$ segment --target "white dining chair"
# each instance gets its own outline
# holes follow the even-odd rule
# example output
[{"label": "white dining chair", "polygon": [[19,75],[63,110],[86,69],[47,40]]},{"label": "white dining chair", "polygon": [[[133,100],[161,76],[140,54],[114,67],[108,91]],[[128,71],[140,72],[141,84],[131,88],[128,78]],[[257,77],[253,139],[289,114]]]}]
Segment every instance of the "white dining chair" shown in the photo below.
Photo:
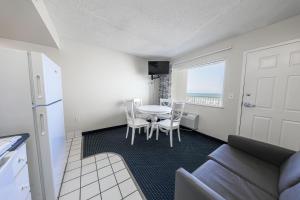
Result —
[{"label": "white dining chair", "polygon": [[[178,138],[179,142],[181,142],[180,131],[180,122],[183,114],[185,103],[181,102],[174,102],[172,106],[171,117],[170,119],[166,119],[161,121],[157,123],[156,136],[156,140],[158,140],[159,130],[160,129],[162,129],[168,132],[169,132],[170,140],[170,147],[173,147],[173,130],[175,130],[177,129]],[[151,135],[150,136],[151,138]]]},{"label": "white dining chair", "polygon": [[127,123],[126,140],[128,138],[129,130],[129,128],[132,128],[132,132],[131,145],[135,144],[134,143],[135,134],[135,130],[136,128],[140,129],[141,128],[145,128],[146,130],[146,138],[148,141],[149,137],[149,128],[150,124],[144,119],[140,118],[136,118],[135,115],[134,101],[132,100],[125,102],[125,111],[126,115]]},{"label": "white dining chair", "polygon": [[137,106],[138,107],[143,105],[142,100],[141,98],[133,98],[134,107],[135,106]]},{"label": "white dining chair", "polygon": [[173,103],[172,99],[168,98],[169,99],[160,98],[160,104],[161,106],[165,106],[172,107],[172,103]]},{"label": "white dining chair", "polygon": [[[142,100],[141,98],[134,98],[133,100],[135,113],[135,117],[138,118],[144,119],[147,120],[150,118],[148,115],[144,114],[139,112],[137,108],[143,105]],[[141,132],[141,128],[139,128],[139,135]]]},{"label": "white dining chair", "polygon": [[[165,106],[172,107],[172,103],[173,103],[172,99],[168,99],[160,98],[160,104],[161,106]],[[162,115],[158,115],[158,117],[160,120],[169,119],[171,118],[171,115],[169,114],[160,114]]]}]

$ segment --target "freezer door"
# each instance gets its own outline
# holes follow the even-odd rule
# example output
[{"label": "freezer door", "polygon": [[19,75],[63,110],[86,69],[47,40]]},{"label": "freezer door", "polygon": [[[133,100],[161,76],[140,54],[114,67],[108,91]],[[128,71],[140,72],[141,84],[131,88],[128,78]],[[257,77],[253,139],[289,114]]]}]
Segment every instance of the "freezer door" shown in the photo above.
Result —
[{"label": "freezer door", "polygon": [[30,55],[31,59],[31,63],[33,91],[33,97],[35,105],[48,105],[63,98],[62,95],[61,68],[51,60],[45,55],[40,53],[31,52]]},{"label": "freezer door", "polygon": [[45,195],[47,200],[52,200],[57,198],[62,180],[65,164],[66,155],[65,154],[66,150],[65,143],[64,116],[63,109],[63,103],[64,102],[60,101],[55,103],[48,106],[42,106],[35,108],[36,125],[38,136],[38,141],[40,149],[40,156],[41,164],[43,175],[43,180],[45,191]]}]

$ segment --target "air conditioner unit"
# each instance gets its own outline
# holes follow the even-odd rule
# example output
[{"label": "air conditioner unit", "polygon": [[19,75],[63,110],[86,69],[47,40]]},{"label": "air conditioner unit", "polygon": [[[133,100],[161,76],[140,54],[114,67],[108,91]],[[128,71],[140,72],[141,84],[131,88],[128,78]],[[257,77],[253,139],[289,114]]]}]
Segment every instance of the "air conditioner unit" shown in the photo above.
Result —
[{"label": "air conditioner unit", "polygon": [[184,112],[182,117],[180,125],[194,130],[198,129],[199,117],[199,115],[194,113],[188,113]]}]

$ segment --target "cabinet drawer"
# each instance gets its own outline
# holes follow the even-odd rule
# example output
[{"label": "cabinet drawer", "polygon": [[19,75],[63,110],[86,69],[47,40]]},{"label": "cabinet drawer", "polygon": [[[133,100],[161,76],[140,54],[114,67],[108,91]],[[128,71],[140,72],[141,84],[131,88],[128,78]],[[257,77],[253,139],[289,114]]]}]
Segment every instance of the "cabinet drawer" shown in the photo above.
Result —
[{"label": "cabinet drawer", "polygon": [[30,192],[30,187],[28,173],[28,168],[26,164],[21,170],[16,177],[12,177],[11,171],[7,170],[8,173],[2,174],[0,181],[0,199],[2,199],[2,197],[5,197],[5,200],[25,200]]},{"label": "cabinet drawer", "polygon": [[13,159],[11,163],[12,170],[14,178],[16,175],[17,177],[17,175],[22,168],[27,164],[26,145],[26,144],[25,144],[21,146],[15,151],[17,151],[15,156],[11,159]]},{"label": "cabinet drawer", "polygon": [[28,173],[28,166],[26,165],[24,166],[15,178],[16,188],[18,192],[18,195],[20,200],[23,199],[25,200],[30,192],[29,176]]}]

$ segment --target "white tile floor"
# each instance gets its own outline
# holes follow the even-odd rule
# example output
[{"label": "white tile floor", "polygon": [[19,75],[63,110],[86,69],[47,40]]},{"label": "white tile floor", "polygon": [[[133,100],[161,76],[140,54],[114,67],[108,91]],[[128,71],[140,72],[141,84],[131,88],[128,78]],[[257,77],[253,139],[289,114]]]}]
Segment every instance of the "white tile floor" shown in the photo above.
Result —
[{"label": "white tile floor", "polygon": [[84,159],[81,159],[82,151],[82,136],[67,140],[68,159],[62,185],[61,188],[59,200],[132,200],[144,200],[146,199],[143,194],[124,160],[120,155],[113,153],[103,153],[94,155]]}]

